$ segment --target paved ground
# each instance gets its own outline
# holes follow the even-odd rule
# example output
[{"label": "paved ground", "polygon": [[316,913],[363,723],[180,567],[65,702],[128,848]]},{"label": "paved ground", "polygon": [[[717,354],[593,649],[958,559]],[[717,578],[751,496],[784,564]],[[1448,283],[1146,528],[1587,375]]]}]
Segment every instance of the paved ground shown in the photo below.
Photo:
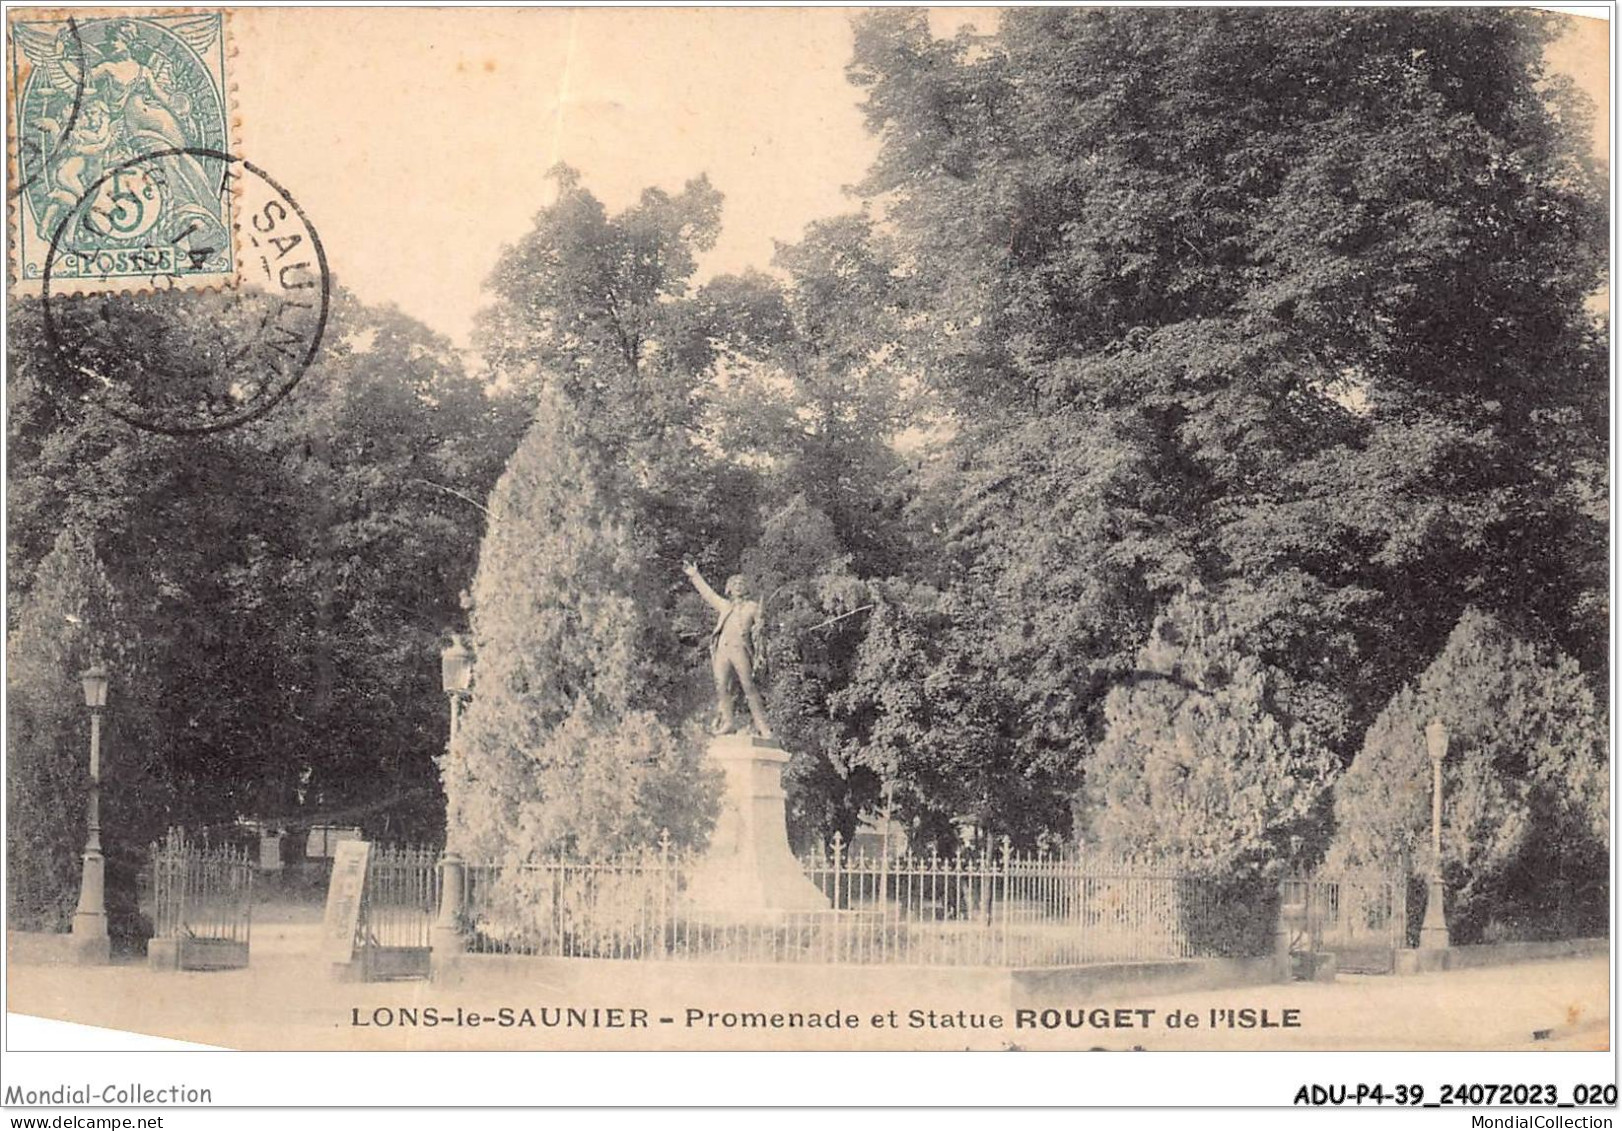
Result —
[{"label": "paved ground", "polygon": [[[11,967],[7,983],[12,1012],[234,1048],[253,1049],[612,1049],[885,1048],[1170,1049],[1361,1050],[1607,1048],[1609,1021],[1608,965],[1604,956],[1403,977],[1343,977],[1334,983],[1302,983],[1097,1001],[1054,1001],[1056,1028],[1012,1028],[1017,1019],[991,984],[979,993],[973,976],[907,969],[888,970],[858,991],[848,968],[801,968],[788,980],[765,968],[700,968],[687,964],[545,963],[458,987],[409,982],[362,985],[336,981],[314,957],[314,923],[255,922],[251,970],[213,973],[161,973],[133,964],[101,968]],[[689,1026],[687,1009],[719,1014],[747,1011],[857,1014],[858,1029],[764,1029],[729,1026],[724,1016]],[[649,1011],[647,1028],[610,1027],[613,1015],[598,1013],[600,1027],[548,1026],[546,1010],[568,1007]],[[1295,1027],[1229,1028],[1225,1011],[1249,1010],[1255,1023],[1282,1023],[1291,1009]],[[444,1018],[437,1026],[403,1024],[402,1011],[433,1008]],[[1200,1028],[1168,1029],[1164,1021],[1174,1010],[1199,1016]],[[449,1023],[458,1009],[492,1019],[475,1026]],[[893,1009],[899,1026],[874,1030],[872,1017]],[[993,1013],[1003,1016],[1002,1029],[971,1027]],[[911,1011],[918,1010],[925,1027],[908,1027]],[[509,1008],[513,1025],[493,1020]]]}]

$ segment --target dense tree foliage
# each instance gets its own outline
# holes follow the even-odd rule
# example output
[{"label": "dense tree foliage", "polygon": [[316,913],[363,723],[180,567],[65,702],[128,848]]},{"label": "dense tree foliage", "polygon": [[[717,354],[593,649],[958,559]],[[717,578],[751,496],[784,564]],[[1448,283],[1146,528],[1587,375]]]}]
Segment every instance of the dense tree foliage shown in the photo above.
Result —
[{"label": "dense tree foliage", "polygon": [[[395,312],[364,307],[339,291],[320,358],[288,400],[257,423],[206,436],[172,437],[141,431],[100,410],[91,390],[43,341],[37,304],[12,306],[9,394],[10,650],[23,702],[78,702],[77,669],[57,658],[73,645],[52,615],[28,629],[31,609],[61,603],[60,531],[70,532],[85,561],[99,561],[116,615],[93,612],[80,619],[118,654],[107,721],[118,748],[111,764],[139,765],[167,790],[135,802],[119,779],[107,785],[108,838],[125,846],[170,822],[219,829],[244,818],[271,818],[295,830],[330,817],[396,838],[433,838],[444,820],[433,756],[444,746],[445,720],[433,662],[443,632],[463,617],[458,598],[471,576],[482,499],[512,444],[514,415],[467,378],[448,343]],[[187,334],[215,316],[221,296],[171,294],[57,301],[64,334],[85,317],[138,335]],[[11,781],[26,775],[24,748],[77,765],[83,736],[51,733],[12,741]]]},{"label": "dense tree foliage", "polygon": [[1427,665],[1468,602],[1549,635],[1604,679],[1604,338],[1583,303],[1603,283],[1604,197],[1578,105],[1545,69],[1541,51],[1559,29],[1556,19],[1507,11],[1031,9],[1005,13],[995,34],[934,39],[922,12],[882,11],[861,21],[852,71],[884,147],[865,189],[885,202],[917,313],[909,344],[957,421],[932,510],[958,524],[938,556],[986,609],[966,688],[1017,670],[1015,732],[1037,765],[1045,737],[1080,756],[1101,731],[1109,688],[1127,675],[1157,613],[1195,584],[1222,596],[1238,650],[1277,672],[1288,710],[1345,759],[1395,687]]},{"label": "dense tree foliage", "polygon": [[491,496],[491,521],[473,590],[473,633],[478,665],[472,705],[444,767],[451,846],[475,858],[527,859],[564,849],[597,856],[651,843],[664,826],[683,845],[706,831],[713,796],[694,759],[700,751],[680,734],[683,702],[675,687],[685,672],[654,661],[675,652],[660,591],[670,587],[637,543],[633,513],[614,493],[615,477],[602,465],[573,408],[551,393],[542,393],[541,411]]},{"label": "dense tree foliage", "polygon": [[1145,852],[1207,876],[1278,878],[1286,866],[1302,864],[1304,851],[1321,843],[1336,760],[1280,698],[1280,674],[1238,649],[1218,595],[1179,597],[1158,620],[1131,680],[1115,685],[1105,703],[1106,730],[1089,768],[1083,838],[1117,859]]},{"label": "dense tree foliage", "polygon": [[[1607,281],[1604,175],[1590,159],[1586,111],[1543,61],[1559,18],[1511,9],[1024,9],[1003,12],[994,30],[936,38],[922,10],[885,9],[858,18],[851,75],[881,149],[852,212],[813,224],[764,271],[701,279],[700,262],[720,233],[722,197],[703,176],[611,211],[571,168],[554,169],[556,195],[495,262],[475,334],[480,373],[423,326],[338,293],[321,359],[289,401],[257,424],[191,440],[141,433],[95,408],[96,389],[44,345],[36,306],[12,306],[10,571],[14,789],[29,797],[71,792],[49,752],[80,741],[73,712],[48,701],[85,649],[58,621],[82,604],[115,655],[119,741],[153,777],[153,813],[197,823],[264,814],[348,814],[389,837],[436,833],[443,776],[451,842],[471,855],[512,858],[703,838],[712,796],[697,766],[711,612],[681,576],[690,557],[715,581],[741,570],[764,605],[767,710],[788,750],[789,821],[802,845],[891,803],[919,841],[947,846],[962,825],[1027,846],[1065,841],[1169,855],[1211,873],[1259,880],[1321,859],[1389,867],[1420,850],[1414,738],[1433,713],[1455,726],[1457,803],[1443,863],[1468,931],[1487,932],[1489,914],[1583,918],[1603,872],[1603,724],[1595,705],[1607,679],[1607,328],[1589,306]],[[192,331],[233,332],[235,315],[207,296],[168,294],[61,305],[65,331],[105,365],[172,339],[179,389],[208,375]],[[459,748],[436,764],[446,725],[432,660],[444,629],[467,627],[478,650],[474,694]],[[72,865],[72,843],[41,827],[44,863],[27,900],[48,918]],[[1532,874],[1558,874],[1536,901],[1523,898]]]},{"label": "dense tree foliage", "polygon": [[1434,718],[1445,725],[1450,736],[1443,773],[1442,871],[1449,891],[1449,922],[1463,942],[1504,930],[1520,935],[1603,929],[1608,912],[1609,776],[1605,714],[1574,659],[1519,638],[1493,617],[1468,609],[1441,652],[1413,685],[1402,687],[1368,731],[1363,746],[1335,791],[1337,834],[1330,862],[1355,867],[1390,867],[1393,861],[1409,859],[1420,876],[1434,868],[1431,846],[1431,763],[1424,730]]},{"label": "dense tree foliage", "polygon": [[[778,276],[751,273],[690,286],[697,255],[714,237],[720,202],[701,180],[611,216],[568,170],[558,200],[497,266],[485,353],[516,383],[558,390],[586,423],[641,543],[666,573],[692,548],[718,572],[742,562],[768,604],[771,714],[792,749],[791,816],[802,834],[844,829],[887,793],[926,839],[949,838],[954,820],[1026,843],[1067,833],[1078,805],[1099,839],[1148,844],[1260,872],[1323,852],[1327,789],[1392,691],[1430,662],[1468,602],[1550,637],[1603,678],[1604,338],[1584,302],[1603,282],[1603,204],[1578,105],[1543,68],[1555,22],[1520,12],[1031,10],[1006,13],[994,34],[935,39],[922,12],[882,12],[860,19],[852,72],[882,143],[864,212],[816,224],[777,257]],[[679,594],[661,599],[687,648],[643,637],[648,663],[694,669],[703,611]],[[1148,788],[1198,733],[1190,785]],[[1179,702],[1166,665],[1210,677],[1206,696]],[[1239,807],[1246,833],[1218,852],[1213,837]]]}]

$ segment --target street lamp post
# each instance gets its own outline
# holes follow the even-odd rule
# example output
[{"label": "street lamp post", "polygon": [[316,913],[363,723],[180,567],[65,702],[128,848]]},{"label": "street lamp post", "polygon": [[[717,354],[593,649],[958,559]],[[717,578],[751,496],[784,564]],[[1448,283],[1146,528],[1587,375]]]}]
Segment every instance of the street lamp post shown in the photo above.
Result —
[{"label": "street lamp post", "polygon": [[[456,955],[466,950],[466,940],[462,933],[459,917],[463,906],[465,886],[465,866],[460,856],[447,847],[440,860],[440,906],[430,933],[431,962],[435,977],[446,976]],[[470,694],[473,660],[473,653],[458,636],[454,636],[441,655],[442,688],[449,702],[450,720],[447,745],[447,758],[453,756],[459,731],[461,711]]]},{"label": "street lamp post", "polygon": [[1420,947],[1424,949],[1442,949],[1450,946],[1450,937],[1445,914],[1441,843],[1442,787],[1442,765],[1448,748],[1448,731],[1440,719],[1433,719],[1426,728],[1426,740],[1433,771],[1432,822],[1432,865],[1429,883],[1425,917],[1420,934]]},{"label": "street lamp post", "polygon": [[458,636],[453,636],[450,643],[441,653],[442,687],[449,701],[450,717],[448,745],[454,747],[459,727],[459,719],[462,708],[469,695],[472,674],[473,654]]},{"label": "street lamp post", "polygon": [[71,928],[72,945],[77,961],[86,964],[106,963],[110,954],[105,903],[105,864],[100,837],[100,720],[106,704],[109,681],[106,669],[97,662],[81,674],[85,704],[91,713],[90,776],[88,814],[88,835],[84,853],[80,897]]}]

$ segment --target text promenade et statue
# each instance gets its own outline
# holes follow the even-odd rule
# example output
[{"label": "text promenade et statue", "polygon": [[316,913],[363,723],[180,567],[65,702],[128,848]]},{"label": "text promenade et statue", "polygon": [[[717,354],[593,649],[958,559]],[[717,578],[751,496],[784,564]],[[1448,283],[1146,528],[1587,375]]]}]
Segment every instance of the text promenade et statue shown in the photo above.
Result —
[{"label": "text promenade et statue", "polygon": [[733,575],[726,583],[726,595],[722,596],[707,584],[694,563],[683,562],[684,572],[705,601],[715,609],[718,616],[710,637],[711,661],[717,696],[716,714],[711,733],[726,734],[736,731],[734,707],[734,683],[742,689],[756,734],[763,738],[772,737],[763,702],[754,682],[754,672],[763,657],[761,635],[764,628],[760,603],[749,597],[743,575]]}]

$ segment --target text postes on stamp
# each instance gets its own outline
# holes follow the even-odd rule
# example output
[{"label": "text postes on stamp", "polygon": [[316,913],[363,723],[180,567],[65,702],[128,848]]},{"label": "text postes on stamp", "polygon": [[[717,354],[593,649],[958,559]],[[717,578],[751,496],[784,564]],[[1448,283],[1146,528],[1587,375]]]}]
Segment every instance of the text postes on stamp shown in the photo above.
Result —
[{"label": "text postes on stamp", "polygon": [[[114,165],[88,185],[60,219],[42,257],[41,288],[45,329],[61,394],[89,399],[134,426],[171,435],[197,435],[220,431],[261,418],[293,390],[319,351],[330,303],[330,274],[321,240],[295,199],[255,164],[220,150],[155,151]],[[219,171],[214,194],[234,200],[239,219],[240,283],[235,288],[199,293],[185,287],[193,277],[188,260],[168,252],[86,252],[68,234],[132,223],[140,214],[140,196],[150,188],[155,192],[179,157]],[[86,277],[105,278],[114,269],[127,270],[133,293],[90,291],[76,285]],[[93,255],[125,257],[105,267]]]},{"label": "text postes on stamp", "polygon": [[[155,274],[184,289],[236,283],[238,263],[233,233],[235,199],[221,188],[225,164],[197,154],[229,151],[232,144],[223,11],[168,14],[92,12],[54,18],[18,14],[10,24],[14,145],[12,151],[13,277],[23,292],[37,291],[49,270],[59,293],[136,290],[151,286]],[[79,223],[64,223],[76,211]]]}]

